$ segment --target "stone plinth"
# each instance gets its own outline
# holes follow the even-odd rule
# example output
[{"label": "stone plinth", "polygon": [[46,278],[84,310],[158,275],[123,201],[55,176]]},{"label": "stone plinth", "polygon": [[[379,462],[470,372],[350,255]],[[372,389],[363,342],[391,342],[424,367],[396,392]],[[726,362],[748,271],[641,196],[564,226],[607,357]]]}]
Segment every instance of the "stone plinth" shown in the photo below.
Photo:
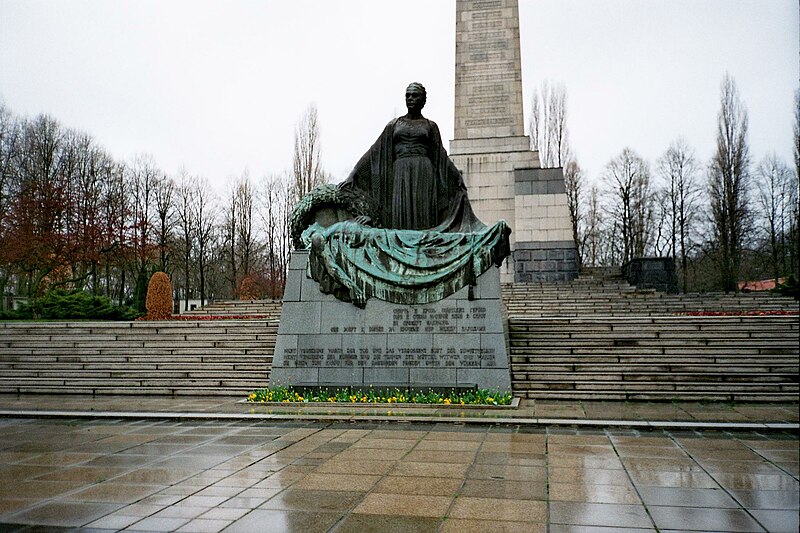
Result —
[{"label": "stone plinth", "polygon": [[500,293],[499,271],[494,267],[480,276],[471,296],[468,286],[436,303],[421,305],[401,305],[370,298],[364,310],[320,292],[318,284],[306,276],[308,252],[293,252],[288,274],[270,381],[270,385],[387,387],[414,388],[441,387],[474,387],[507,390],[511,389],[507,343],[507,323]]},{"label": "stone plinth", "polygon": [[578,276],[578,258],[577,251],[572,235],[572,226],[562,168],[522,168],[514,170],[515,186],[516,238],[513,254],[515,267],[514,281],[523,282],[555,282],[572,280]]}]

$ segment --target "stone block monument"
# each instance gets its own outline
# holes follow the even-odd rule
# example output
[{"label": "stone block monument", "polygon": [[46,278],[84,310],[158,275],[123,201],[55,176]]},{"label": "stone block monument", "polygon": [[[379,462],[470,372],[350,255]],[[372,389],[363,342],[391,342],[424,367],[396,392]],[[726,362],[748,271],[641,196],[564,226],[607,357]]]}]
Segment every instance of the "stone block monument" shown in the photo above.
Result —
[{"label": "stone block monument", "polygon": [[450,143],[450,153],[454,163],[462,172],[475,213],[487,223],[505,219],[511,227],[512,261],[505,265],[502,273],[503,281],[566,281],[577,277],[577,252],[574,244],[562,168],[541,169],[538,153],[530,149],[530,140],[524,131],[522,81],[518,0],[456,0],[456,61],[454,138]]},{"label": "stone block monument", "polygon": [[510,374],[507,353],[507,322],[499,291],[499,270],[494,266],[479,277],[470,297],[470,287],[465,287],[440,301],[418,305],[397,304],[372,298],[364,310],[321,292],[318,283],[307,276],[309,251],[293,252],[288,276],[271,375],[272,385],[424,388],[482,388],[510,390]]}]

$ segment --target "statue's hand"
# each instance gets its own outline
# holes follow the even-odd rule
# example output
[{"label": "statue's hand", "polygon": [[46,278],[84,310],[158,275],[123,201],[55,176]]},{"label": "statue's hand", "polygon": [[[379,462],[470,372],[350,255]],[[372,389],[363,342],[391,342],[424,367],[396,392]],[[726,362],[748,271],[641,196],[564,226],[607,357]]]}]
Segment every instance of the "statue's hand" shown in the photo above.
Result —
[{"label": "statue's hand", "polygon": [[368,226],[372,226],[372,219],[368,216],[364,215],[360,215],[355,218],[355,222],[361,225]]}]

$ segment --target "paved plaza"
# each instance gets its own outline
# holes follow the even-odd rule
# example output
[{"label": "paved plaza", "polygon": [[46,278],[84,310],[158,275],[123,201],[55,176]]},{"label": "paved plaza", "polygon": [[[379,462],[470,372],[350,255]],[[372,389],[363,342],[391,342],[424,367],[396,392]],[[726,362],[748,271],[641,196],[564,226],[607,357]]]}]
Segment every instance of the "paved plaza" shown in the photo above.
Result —
[{"label": "paved plaza", "polygon": [[[84,412],[74,417],[11,416],[0,419],[0,531],[83,530],[180,531],[295,531],[299,532],[484,531],[564,532],[661,531],[798,531],[798,437],[796,429],[745,429],[755,419],[797,421],[797,404],[752,406],[642,404],[606,402],[605,416],[662,413],[674,428],[594,427],[582,402],[565,403],[557,414],[556,403],[539,405],[550,416],[583,416],[586,423],[557,425],[491,423],[478,417],[426,422],[351,418],[347,420],[247,419],[257,409],[227,400],[114,398],[105,401],[76,398],[50,406]],[[5,415],[23,405],[43,413],[44,400],[5,398],[0,403]],[[191,404],[200,415],[216,410],[218,416],[205,419],[171,419],[169,411],[191,412]],[[712,423],[705,428],[678,427],[690,411]],[[739,418],[739,429],[712,429],[727,417]],[[600,416],[599,406],[589,406],[588,413]],[[535,415],[536,405],[523,406]]]},{"label": "paved plaza", "polygon": [[738,430],[779,429],[797,431],[800,426],[800,414],[797,403],[662,402],[553,400],[522,400],[516,408],[491,408],[447,406],[419,406],[390,404],[338,404],[324,403],[268,404],[246,403],[237,398],[177,396],[169,397],[122,395],[118,396],[42,395],[0,395],[0,416],[71,416],[194,419],[213,418],[273,420],[434,422],[451,421],[474,424],[506,424],[538,427],[543,425],[642,428],[684,428]]}]

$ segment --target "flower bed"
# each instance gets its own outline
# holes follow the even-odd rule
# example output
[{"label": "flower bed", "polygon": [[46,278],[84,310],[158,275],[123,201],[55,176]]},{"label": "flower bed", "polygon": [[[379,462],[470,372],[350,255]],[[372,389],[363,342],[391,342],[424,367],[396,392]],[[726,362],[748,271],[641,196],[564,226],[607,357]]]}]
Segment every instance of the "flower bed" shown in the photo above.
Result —
[{"label": "flower bed", "polygon": [[292,387],[261,388],[248,395],[247,401],[253,403],[328,403],[351,404],[410,404],[422,406],[433,405],[455,405],[508,406],[512,404],[513,398],[511,394],[483,389],[460,391],[452,390],[445,392],[430,390],[426,392],[400,389],[376,389],[370,388],[365,390],[345,388],[330,389],[325,388],[302,390],[296,390]]}]

